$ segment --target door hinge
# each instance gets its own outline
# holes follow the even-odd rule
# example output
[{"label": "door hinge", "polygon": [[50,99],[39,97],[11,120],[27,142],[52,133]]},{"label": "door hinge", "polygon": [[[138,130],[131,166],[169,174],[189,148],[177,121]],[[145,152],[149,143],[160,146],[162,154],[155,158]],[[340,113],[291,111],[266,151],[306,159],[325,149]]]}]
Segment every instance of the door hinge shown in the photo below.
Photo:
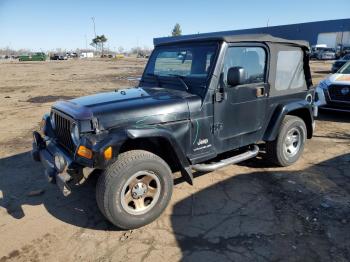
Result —
[{"label": "door hinge", "polygon": [[211,131],[212,133],[216,133],[223,129],[223,123],[214,123],[211,127]]}]

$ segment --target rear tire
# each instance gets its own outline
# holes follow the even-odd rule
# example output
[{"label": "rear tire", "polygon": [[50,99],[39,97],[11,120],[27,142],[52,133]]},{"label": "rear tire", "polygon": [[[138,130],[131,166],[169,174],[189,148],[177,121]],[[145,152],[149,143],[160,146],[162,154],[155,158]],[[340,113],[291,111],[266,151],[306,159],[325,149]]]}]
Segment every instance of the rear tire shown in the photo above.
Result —
[{"label": "rear tire", "polygon": [[153,221],[158,218],[167,206],[171,198],[173,187],[173,180],[171,170],[165,161],[156,155],[150,152],[142,150],[132,150],[119,155],[117,160],[109,166],[106,169],[100,176],[97,183],[96,192],[96,198],[99,209],[110,222],[120,228],[125,229],[134,229],[145,225]]},{"label": "rear tire", "polygon": [[296,116],[286,115],[282,123],[276,140],[266,143],[266,152],[268,160],[276,165],[285,167],[294,164],[300,157],[304,149],[307,133],[305,122],[300,118]]}]

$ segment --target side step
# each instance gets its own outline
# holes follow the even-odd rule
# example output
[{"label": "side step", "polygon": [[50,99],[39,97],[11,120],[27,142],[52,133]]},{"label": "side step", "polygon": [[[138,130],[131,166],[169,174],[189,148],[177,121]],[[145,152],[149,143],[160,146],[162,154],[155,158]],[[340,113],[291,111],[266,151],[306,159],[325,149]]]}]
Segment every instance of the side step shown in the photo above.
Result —
[{"label": "side step", "polygon": [[193,169],[197,171],[204,172],[210,172],[219,169],[228,165],[235,164],[246,160],[255,157],[259,152],[259,147],[255,144],[252,149],[241,154],[225,159],[222,160],[218,162],[207,164],[196,164],[192,166]]}]

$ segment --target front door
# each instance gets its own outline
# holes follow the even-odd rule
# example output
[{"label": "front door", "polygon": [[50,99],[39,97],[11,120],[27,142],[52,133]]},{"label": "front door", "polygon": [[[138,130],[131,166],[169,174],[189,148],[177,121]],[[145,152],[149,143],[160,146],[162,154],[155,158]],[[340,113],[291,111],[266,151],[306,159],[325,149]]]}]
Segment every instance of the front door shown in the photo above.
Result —
[{"label": "front door", "polygon": [[[267,96],[267,69],[268,53],[266,47],[262,45],[246,44],[228,46],[226,52],[218,88],[223,94],[221,101],[214,103],[214,123],[213,127],[217,150],[222,152],[256,142],[259,132],[262,128],[265,120],[265,116]],[[244,68],[247,80],[244,84],[235,86],[229,86],[226,81],[228,69],[232,67],[240,67]]]}]

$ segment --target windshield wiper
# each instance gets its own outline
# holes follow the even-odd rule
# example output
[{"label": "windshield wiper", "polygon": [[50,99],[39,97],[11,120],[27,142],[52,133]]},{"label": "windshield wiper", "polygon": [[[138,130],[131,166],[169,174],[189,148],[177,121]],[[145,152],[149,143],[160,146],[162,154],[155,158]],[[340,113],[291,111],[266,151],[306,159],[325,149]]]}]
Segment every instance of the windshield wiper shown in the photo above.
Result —
[{"label": "windshield wiper", "polygon": [[189,90],[189,86],[187,84],[185,80],[185,76],[176,74],[168,74],[168,76],[172,76],[179,80],[185,88],[187,92]]},{"label": "windshield wiper", "polygon": [[156,80],[158,86],[161,87],[162,86],[161,82],[159,78],[159,75],[151,73],[147,73],[146,75],[152,77]]}]

